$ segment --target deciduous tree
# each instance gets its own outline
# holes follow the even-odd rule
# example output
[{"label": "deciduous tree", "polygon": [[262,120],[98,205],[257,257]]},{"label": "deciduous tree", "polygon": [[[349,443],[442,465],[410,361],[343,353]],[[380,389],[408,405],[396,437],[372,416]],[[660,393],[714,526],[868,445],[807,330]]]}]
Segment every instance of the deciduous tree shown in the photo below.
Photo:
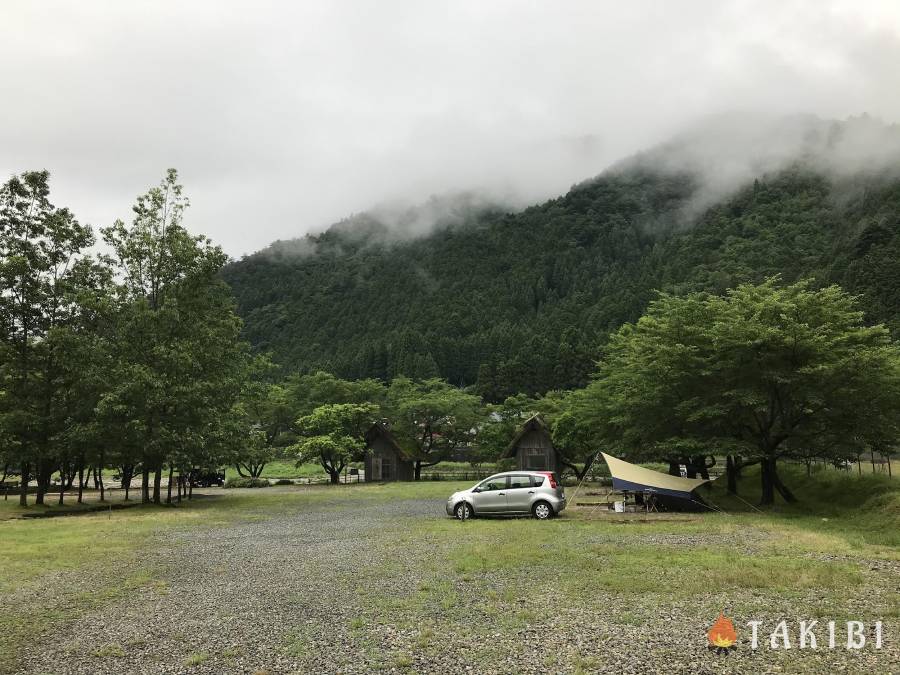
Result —
[{"label": "deciduous tree", "polygon": [[609,447],[635,458],[657,458],[673,452],[688,454],[715,452],[740,456],[761,463],[762,504],[772,504],[776,490],[789,502],[795,498],[779,477],[776,463],[794,447],[851,448],[867,437],[898,439],[897,410],[900,406],[900,350],[883,326],[866,326],[853,298],[835,286],[816,289],[806,281],[784,286],[775,277],[759,285],[742,285],[723,296],[693,294],[683,298],[662,294],[637,323],[625,325],[611,338],[596,379],[585,393],[598,428]]},{"label": "deciduous tree", "polygon": [[376,421],[378,408],[372,404],[339,403],[319,406],[309,414],[298,419],[296,425],[301,435],[299,442],[294,446],[300,462],[318,461],[330,477],[331,483],[337,484],[344,467],[351,461],[361,456],[365,446],[364,439],[365,431]]},{"label": "deciduous tree", "polygon": [[230,292],[218,276],[227,256],[204,237],[191,235],[181,223],[188,202],[172,168],[159,186],[138,197],[131,226],[120,220],[102,232],[112,251],[122,285],[116,344],[116,369],[113,388],[100,406],[111,423],[118,420],[125,424],[124,434],[139,448],[142,471],[142,501],[150,501],[149,476],[154,475],[152,501],[160,502],[160,484],[163,465],[187,454],[197,454],[207,460],[215,436],[209,430],[213,420],[231,411],[247,373],[247,348],[239,339],[240,321],[235,314]]},{"label": "deciduous tree", "polygon": [[392,380],[387,395],[387,417],[392,421],[392,432],[401,446],[415,458],[415,480],[421,479],[421,468],[434,465],[446,459],[453,449],[470,444],[474,439],[480,417],[480,398],[450,385],[443,380],[433,379],[418,382],[403,377]]}]

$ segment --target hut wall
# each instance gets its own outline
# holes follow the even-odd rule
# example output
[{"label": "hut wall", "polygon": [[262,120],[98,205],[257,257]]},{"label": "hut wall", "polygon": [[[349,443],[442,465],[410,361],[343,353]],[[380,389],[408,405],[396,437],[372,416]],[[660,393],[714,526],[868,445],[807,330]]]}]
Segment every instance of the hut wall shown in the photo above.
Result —
[{"label": "hut wall", "polygon": [[521,470],[534,470],[557,471],[557,458],[549,434],[544,429],[533,429],[524,434],[516,446],[517,468]]},{"label": "hut wall", "polygon": [[376,436],[369,441],[368,445],[369,451],[365,458],[365,478],[367,482],[376,481],[412,480],[413,476],[412,462],[402,459],[391,444],[381,436]]}]

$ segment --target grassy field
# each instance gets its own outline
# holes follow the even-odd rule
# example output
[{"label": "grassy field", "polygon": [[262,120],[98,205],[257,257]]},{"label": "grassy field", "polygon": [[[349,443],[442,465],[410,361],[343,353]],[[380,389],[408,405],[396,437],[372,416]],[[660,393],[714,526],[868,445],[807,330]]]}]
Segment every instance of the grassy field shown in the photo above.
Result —
[{"label": "grassy field", "polygon": [[[268,463],[263,469],[262,477],[272,479],[286,479],[307,478],[317,480],[325,480],[328,475],[318,463],[303,463],[298,466],[295,462],[287,460],[279,460]],[[495,469],[493,464],[484,464],[475,469],[468,462],[443,462],[438,465],[424,469],[423,473],[426,477],[436,473],[440,474],[449,473],[489,473]],[[233,467],[226,467],[226,478],[239,477],[238,471]],[[363,468],[363,462],[354,462],[349,467]]]},{"label": "grassy field", "polygon": [[[261,477],[272,479],[293,479],[300,478],[318,480],[325,480],[327,475],[318,463],[304,463],[298,466],[295,461],[285,460],[278,460],[266,464]],[[484,463],[476,467],[466,462],[442,462],[436,466],[423,468],[423,475],[427,478],[434,474],[449,474],[453,475],[482,473],[487,474],[499,469],[494,463]],[[667,465],[659,463],[645,463],[641,465],[665,473],[668,469]],[[226,467],[226,478],[238,477],[238,471],[233,467]],[[892,461],[893,474],[900,477],[900,461]],[[862,465],[862,472],[866,475],[871,475],[871,467],[863,458]],[[598,475],[609,476],[608,471],[604,465],[597,468]],[[357,461],[349,466],[363,469],[363,463]],[[852,472],[857,473],[857,467],[852,467]],[[817,465],[816,470],[822,470],[822,467]],[[724,459],[720,459],[720,464],[724,465]]]},{"label": "grassy field", "polygon": [[[900,606],[896,572],[900,554],[900,478],[818,470],[809,479],[798,469],[787,477],[801,500],[797,505],[781,504],[765,514],[727,495],[720,484],[705,496],[725,513],[692,514],[675,517],[623,518],[593,508],[571,508],[561,518],[545,523],[525,519],[477,520],[464,524],[448,519],[405,518],[372,535],[372,573],[397,583],[358,586],[357,613],[340,631],[353,649],[374,650],[386,616],[394,630],[415,636],[416,651],[424,658],[444,648],[440,632],[421,627],[439,625],[497,632],[498,642],[512,641],[539,618],[533,596],[537,593],[565,617],[596,594],[621,599],[621,607],[604,610],[613,624],[633,629],[647,624],[659,607],[695,607],[704,620],[724,608],[738,616],[754,616],[775,606],[796,606],[803,616],[841,619],[861,612],[896,623]],[[234,527],[308,509],[365,509],[402,499],[427,499],[439,504],[461,484],[424,482],[409,484],[295,487],[256,490],[211,490],[178,508],[146,507],[57,518],[0,521],[0,636],[0,663],[10,668],[18,648],[36,634],[82,613],[98,609],[140,588],[166,585],[166,576],[142,555],[173,532]],[[596,655],[560,643],[544,666],[567,673],[601,667]],[[33,601],[73,573],[90,580],[91,592],[68,600],[56,592],[48,602]],[[284,647],[298,654],[310,653],[318,638],[298,630]],[[758,498],[757,477],[750,471],[741,485],[742,496],[752,504]],[[0,503],[0,519],[19,513],[13,500]],[[415,669],[400,653],[382,666]],[[490,652],[490,644],[471,646],[473,663]]]}]

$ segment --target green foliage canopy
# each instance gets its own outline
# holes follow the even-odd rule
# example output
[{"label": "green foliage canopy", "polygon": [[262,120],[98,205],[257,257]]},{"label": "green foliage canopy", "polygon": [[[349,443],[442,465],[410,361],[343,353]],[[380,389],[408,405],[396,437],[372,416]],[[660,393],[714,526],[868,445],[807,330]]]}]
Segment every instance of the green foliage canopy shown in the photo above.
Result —
[{"label": "green foliage canopy", "polygon": [[806,281],[783,286],[776,278],[758,285],[744,284],[722,296],[696,294],[680,297],[662,294],[637,323],[624,325],[610,340],[595,380],[584,392],[586,421],[595,425],[607,447],[634,460],[655,459],[676,452],[731,453],[762,462],[763,503],[772,503],[776,488],[789,500],[792,494],[779,480],[775,463],[794,448],[815,445],[846,453],[868,438],[898,438],[897,410],[900,406],[900,350],[883,326],[866,326],[854,299],[836,286],[816,288]]}]

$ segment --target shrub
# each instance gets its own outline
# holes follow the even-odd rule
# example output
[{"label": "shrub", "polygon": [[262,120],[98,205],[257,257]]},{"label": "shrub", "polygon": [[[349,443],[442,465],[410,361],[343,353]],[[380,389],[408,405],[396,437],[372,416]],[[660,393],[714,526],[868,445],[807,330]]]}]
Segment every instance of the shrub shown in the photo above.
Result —
[{"label": "shrub", "polygon": [[275,481],[274,485],[293,485],[294,481],[290,479],[283,478]]},{"label": "shrub", "polygon": [[238,477],[236,478],[231,478],[226,481],[224,487],[227,488],[256,488],[269,487],[270,483],[266,480],[258,478],[248,478]]}]

